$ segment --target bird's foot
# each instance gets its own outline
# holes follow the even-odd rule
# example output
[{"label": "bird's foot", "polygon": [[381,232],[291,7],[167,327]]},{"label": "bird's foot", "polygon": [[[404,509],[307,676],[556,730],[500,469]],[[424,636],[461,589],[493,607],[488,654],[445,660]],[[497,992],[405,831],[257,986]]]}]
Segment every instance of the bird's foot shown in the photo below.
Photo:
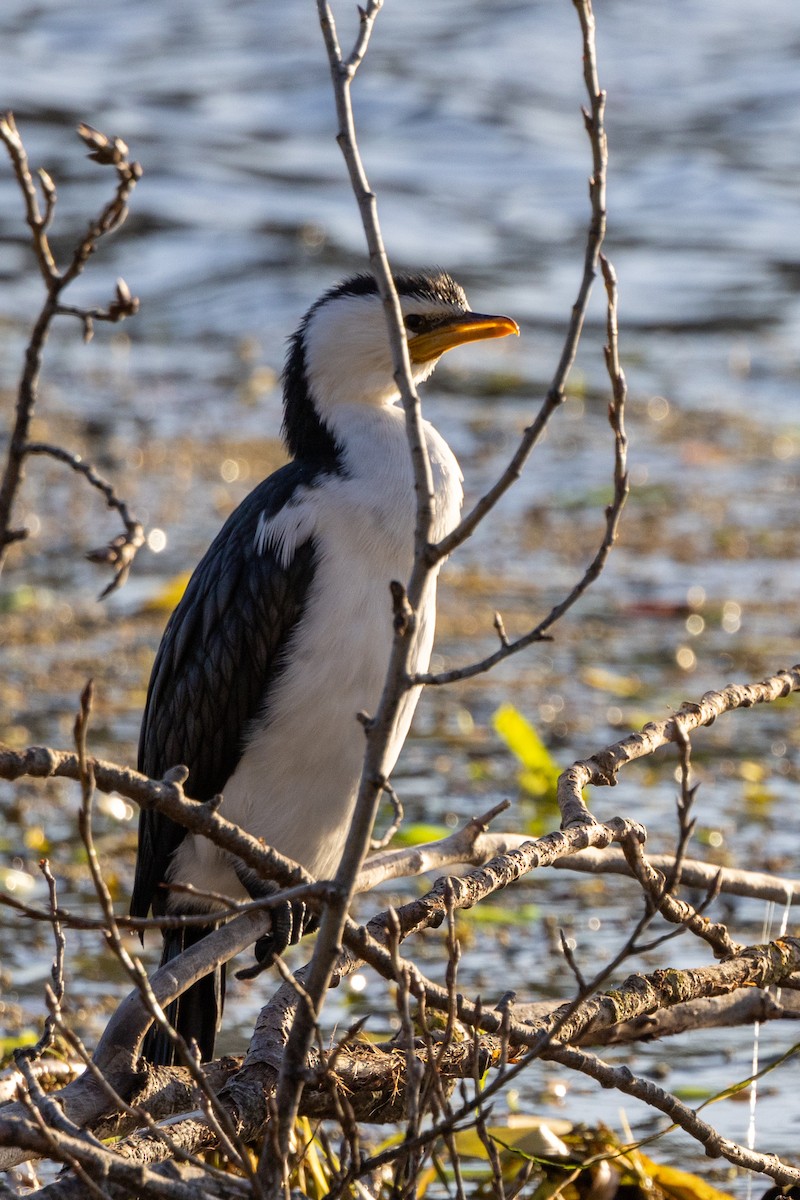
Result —
[{"label": "bird's foot", "polygon": [[272,929],[256,941],[254,949],[256,960],[254,965],[236,972],[236,979],[253,979],[271,966],[277,957],[281,956],[289,945],[294,945],[306,934],[317,930],[319,922],[317,914],[311,911],[303,901],[293,901],[278,905],[271,909]]}]

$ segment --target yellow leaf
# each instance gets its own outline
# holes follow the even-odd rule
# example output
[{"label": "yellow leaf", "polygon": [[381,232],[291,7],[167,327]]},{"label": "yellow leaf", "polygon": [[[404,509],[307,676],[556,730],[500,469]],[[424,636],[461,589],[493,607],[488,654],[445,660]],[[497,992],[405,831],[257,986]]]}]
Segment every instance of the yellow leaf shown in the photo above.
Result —
[{"label": "yellow leaf", "polygon": [[42,827],[40,826],[32,826],[24,833],[24,841],[27,848],[39,854],[46,854],[50,848],[50,843]]},{"label": "yellow leaf", "polygon": [[172,578],[142,605],[141,612],[146,613],[171,612],[176,607],[182,597],[190,577],[190,572],[184,572]]},{"label": "yellow leaf", "polygon": [[581,680],[594,689],[604,691],[616,696],[625,698],[637,695],[641,690],[641,681],[636,675],[624,675],[599,667],[587,667],[581,671]]},{"label": "yellow leaf", "polygon": [[512,704],[503,704],[496,711],[493,718],[493,724],[496,731],[525,769],[520,774],[520,785],[532,796],[544,796],[554,793],[560,770],[536,731],[524,716]]},{"label": "yellow leaf", "polygon": [[452,833],[451,829],[444,825],[421,822],[415,822],[401,827],[393,839],[391,846],[395,847],[403,845],[412,846],[440,840]]},{"label": "yellow leaf", "polygon": [[417,1200],[421,1200],[426,1195],[428,1188],[437,1176],[436,1168],[429,1164],[418,1176],[416,1182],[416,1193]]},{"label": "yellow leaf", "polygon": [[0,1062],[10,1057],[15,1050],[31,1045],[35,1045],[37,1041],[37,1034],[31,1030],[26,1030],[16,1035],[5,1037],[0,1037]]},{"label": "yellow leaf", "polygon": [[302,1142],[305,1148],[302,1161],[304,1169],[309,1172],[316,1186],[316,1195],[321,1196],[327,1195],[330,1189],[330,1182],[318,1150],[318,1145],[310,1121],[306,1118],[300,1118],[296,1125],[297,1140]]},{"label": "yellow leaf", "polygon": [[739,764],[739,773],[742,779],[748,783],[755,784],[762,782],[766,773],[764,765],[756,761],[750,760],[742,760]]},{"label": "yellow leaf", "polygon": [[637,1150],[636,1156],[648,1177],[652,1179],[670,1200],[732,1200],[730,1194],[717,1189],[695,1175],[673,1167],[656,1163]]}]

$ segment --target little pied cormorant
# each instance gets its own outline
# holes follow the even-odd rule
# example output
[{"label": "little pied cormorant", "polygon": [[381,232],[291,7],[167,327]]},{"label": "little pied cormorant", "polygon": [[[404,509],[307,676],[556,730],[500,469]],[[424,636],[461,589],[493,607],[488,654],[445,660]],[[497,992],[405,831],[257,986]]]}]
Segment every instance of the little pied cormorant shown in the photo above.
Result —
[{"label": "little pied cormorant", "polygon": [[[412,569],[416,501],[412,463],[393,367],[383,307],[373,276],[361,274],[332,288],[312,305],[290,342],[284,377],[284,439],[293,460],[262,482],[231,515],[199,564],[165,630],[152,673],[140,737],[139,770],[156,779],[178,763],[189,768],[185,794],[201,802],[224,793],[223,815],[324,879],[335,872],[345,841],[362,768],[364,737],[355,714],[376,710],[392,646],[389,581],[407,579]],[[160,886],[178,882],[241,900],[270,891],[270,885],[252,877],[239,861],[155,811],[141,811],[132,915],[209,911],[213,905]],[[512,319],[472,313],[462,288],[441,271],[399,275],[396,280],[415,383],[429,377],[442,353],[464,343],[519,332]],[[185,1038],[196,1038],[203,1060],[211,1059],[224,990],[224,968],[193,985],[171,1008],[170,1018]],[[435,493],[432,538],[438,541],[457,525],[462,500],[461,471],[447,444],[429,423],[423,422]],[[288,906],[273,911],[273,932],[256,946],[258,960],[269,961],[310,926]],[[427,670],[434,635],[436,578],[432,575],[420,607],[410,670]],[[389,770],[397,760],[418,699],[417,688],[404,697],[389,749]],[[164,931],[163,964],[207,934],[208,926]],[[173,1062],[172,1044],[153,1026],[142,1051],[152,1062]]]}]

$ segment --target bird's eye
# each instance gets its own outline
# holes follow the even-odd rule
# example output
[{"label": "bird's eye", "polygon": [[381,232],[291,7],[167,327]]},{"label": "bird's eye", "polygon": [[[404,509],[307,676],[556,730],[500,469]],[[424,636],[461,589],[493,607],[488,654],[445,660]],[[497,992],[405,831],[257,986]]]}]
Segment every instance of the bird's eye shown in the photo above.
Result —
[{"label": "bird's eye", "polygon": [[418,314],[410,314],[405,317],[405,327],[408,332],[414,334],[418,333],[424,328],[424,318]]}]

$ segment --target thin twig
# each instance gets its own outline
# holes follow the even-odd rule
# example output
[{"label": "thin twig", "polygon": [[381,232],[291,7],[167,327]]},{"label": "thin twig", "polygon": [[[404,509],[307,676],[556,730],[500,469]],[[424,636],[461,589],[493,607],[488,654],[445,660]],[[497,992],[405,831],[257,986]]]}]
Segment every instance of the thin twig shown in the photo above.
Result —
[{"label": "thin twig", "polygon": [[375,195],[370,188],[357,145],[350,85],[363,58],[382,0],[370,0],[361,11],[360,29],[352,53],[344,59],[328,0],[318,0],[318,13],[331,70],[339,128],[338,137],[361,215],[370,255],[370,263],[384,307],[396,383],[404,410],[416,492],[414,563],[405,593],[413,615],[401,626],[396,624],[385,683],[377,710],[365,727],[367,744],[361,782],[345,846],[335,877],[334,892],[321,915],[319,933],[306,986],[315,1012],[313,1021],[303,1005],[298,1009],[284,1055],[278,1094],[280,1160],[261,1163],[270,1194],[277,1195],[284,1183],[290,1136],[302,1092],[304,1063],[313,1039],[315,1024],[332,977],[356,879],[367,852],[378,809],[382,783],[388,775],[387,748],[400,704],[410,685],[408,667],[416,633],[416,614],[433,567],[425,560],[433,522],[433,478],[425,440],[419,400],[415,390],[400,307],[380,229]]},{"label": "thin twig", "polygon": [[449,536],[442,540],[431,555],[433,561],[449,553],[472,533],[478,523],[517,479],[526,460],[556,408],[563,402],[566,382],[576,354],[590,293],[600,264],[607,295],[605,363],[613,391],[608,416],[614,436],[614,496],[606,511],[603,538],[593,558],[569,594],[526,634],[509,640],[498,613],[493,621],[501,641],[497,651],[472,664],[442,672],[416,674],[415,684],[443,685],[477,676],[530,646],[548,638],[548,631],[573,607],[602,572],[617,536],[622,511],[629,491],[624,413],[627,389],[619,358],[616,275],[610,263],[601,253],[606,224],[605,204],[607,163],[607,147],[604,120],[605,96],[598,83],[593,18],[589,1],[575,0],[583,32],[585,80],[591,111],[584,110],[584,118],[592,149],[593,169],[590,186],[591,215],[582,280],[559,365],[537,419],[523,434],[522,442],[502,477]]},{"label": "thin twig", "polygon": [[591,212],[585,252],[583,274],[572,312],[560,359],[542,405],[532,424],[525,429],[519,446],[502,475],[454,530],[428,551],[430,560],[438,561],[449,555],[473,533],[478,524],[519,477],[524,465],[554,412],[563,404],[567,380],[575,359],[593,283],[597,275],[600,252],[606,229],[606,190],[607,146],[604,122],[605,94],[600,88],[597,73],[594,22],[589,1],[575,0],[581,23],[583,42],[584,78],[590,105],[589,111],[584,110],[584,118],[591,145],[593,164],[589,185]]},{"label": "thin twig", "polygon": [[790,1166],[775,1155],[763,1154],[746,1148],[724,1137],[675,1096],[667,1092],[652,1081],[635,1076],[627,1066],[613,1066],[583,1050],[561,1046],[550,1046],[542,1057],[581,1072],[596,1080],[605,1088],[612,1088],[643,1101],[648,1107],[665,1113],[669,1119],[701,1144],[709,1157],[723,1157],[735,1165],[770,1177],[781,1186],[797,1185],[800,1181],[800,1169]]},{"label": "thin twig", "polygon": [[748,684],[731,684],[719,691],[710,691],[704,694],[699,702],[689,701],[684,703],[679,710],[666,720],[646,724],[640,732],[631,734],[586,759],[576,762],[558,778],[557,796],[564,826],[591,818],[582,799],[582,790],[589,784],[613,786],[619,771],[628,763],[651,754],[658,748],[671,742],[679,742],[693,730],[711,724],[720,716],[739,709],[776,701],[800,690],[800,664],[788,670],[781,670],[761,682]]},{"label": "thin twig", "polygon": [[[49,921],[52,927],[55,946],[55,957],[51,967],[52,993],[54,1006],[60,1006],[65,993],[65,964],[66,942],[62,923],[58,916],[57,884],[47,860],[43,858],[39,865],[48,887],[49,905]],[[31,1060],[39,1059],[54,1043],[56,1027],[52,1008],[45,1021],[42,1035],[34,1046],[22,1048],[18,1053]]]},{"label": "thin twig", "polygon": [[623,852],[634,876],[651,900],[654,910],[658,911],[667,920],[684,928],[710,945],[718,958],[724,958],[741,950],[743,946],[732,939],[725,925],[721,923],[713,923],[703,916],[690,904],[671,895],[668,879],[658,871],[648,862],[640,843],[635,843],[633,839],[626,839],[622,844]]},{"label": "thin twig", "polygon": [[25,456],[46,455],[64,463],[74,471],[84,476],[88,483],[103,494],[108,508],[114,509],[119,513],[125,527],[125,534],[115,539],[107,547],[87,552],[87,558],[92,562],[111,565],[115,568],[115,576],[100,595],[100,600],[124,584],[135,554],[146,541],[143,526],[131,513],[127,503],[118,496],[112,484],[96,471],[92,463],[85,461],[81,456],[49,443],[27,442],[24,449]]},{"label": "thin twig", "polygon": [[219,1139],[222,1149],[254,1183],[256,1198],[260,1192],[246,1149],[239,1139],[229,1113],[220,1105],[208,1085],[197,1055],[171,1026],[161,1006],[157,1002],[141,963],[130,955],[124,945],[115,916],[111,897],[103,877],[92,834],[92,815],[94,782],[87,750],[87,735],[94,688],[90,680],[81,696],[81,705],[75,723],[75,738],[81,774],[83,797],[79,818],[81,836],[85,846],[92,879],[107,925],[107,944],[128,974],[153,1018],[173,1041],[183,1062],[188,1068],[197,1089],[206,1118]]},{"label": "thin twig", "polygon": [[101,595],[106,596],[124,583],[136,552],[144,542],[143,528],[104,481],[67,451],[30,441],[30,431],[38,396],[44,348],[54,317],[64,314],[78,317],[83,322],[85,340],[90,339],[94,320],[117,322],[136,313],[139,305],[124,280],[118,280],[114,299],[105,309],[64,306],[60,297],[81,272],[101,237],[116,230],[126,218],[128,198],[142,174],[139,164],[128,160],[128,147],[118,138],[111,139],[83,124],[77,131],[91,152],[89,158],[115,169],[118,183],[113,196],[77,243],[65,269],[60,271],[47,236],[56,205],[56,188],[46,170],[38,172],[45,205],[43,214],[25,150],[11,112],[0,118],[0,139],[6,146],[22,195],[36,260],[45,285],[46,297],[30,334],[18,390],[15,416],[0,485],[0,572],[10,546],[29,536],[26,528],[12,528],[13,508],[25,474],[25,461],[28,455],[46,453],[79,471],[105,494],[109,506],[119,510],[126,529],[105,550],[92,552],[92,560],[112,564],[116,574]]},{"label": "thin twig", "polygon": [[380,839],[372,838],[370,844],[370,848],[373,852],[381,850],[388,846],[401,827],[404,816],[404,811],[402,803],[397,793],[388,780],[383,780],[381,789],[391,802],[394,818]]}]

